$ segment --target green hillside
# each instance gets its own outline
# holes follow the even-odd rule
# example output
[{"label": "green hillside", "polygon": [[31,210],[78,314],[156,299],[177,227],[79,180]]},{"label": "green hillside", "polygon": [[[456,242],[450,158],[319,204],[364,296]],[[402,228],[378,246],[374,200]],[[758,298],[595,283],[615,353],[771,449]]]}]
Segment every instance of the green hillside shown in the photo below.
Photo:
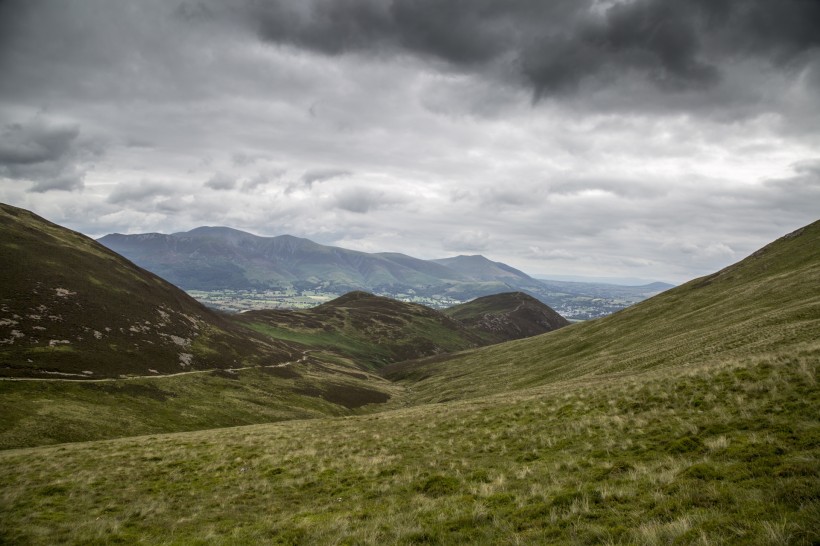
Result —
[{"label": "green hillside", "polygon": [[793,353],[784,346],[779,357],[749,358],[633,374],[568,380],[497,396],[420,406],[366,416],[301,421],[0,452],[0,542],[12,544],[416,544],[811,545],[820,540],[820,427],[818,423],[817,353]]},{"label": "green hillside", "polygon": [[704,363],[777,354],[782,349],[795,353],[816,354],[820,334],[820,222],[816,222],[774,242],[740,262],[712,275],[697,279],[605,318],[578,324],[540,336],[426,362],[401,363],[389,366],[384,371],[387,377],[413,382],[423,376],[425,380],[413,386],[419,401],[432,401],[483,395],[564,380],[624,373],[630,374],[659,368],[688,367]]}]

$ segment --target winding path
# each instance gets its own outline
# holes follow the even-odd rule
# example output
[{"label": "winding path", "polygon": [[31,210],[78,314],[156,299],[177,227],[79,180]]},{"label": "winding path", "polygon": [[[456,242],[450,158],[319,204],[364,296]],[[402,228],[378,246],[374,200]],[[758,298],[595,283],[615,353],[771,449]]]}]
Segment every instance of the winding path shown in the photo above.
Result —
[{"label": "winding path", "polygon": [[65,374],[58,372],[62,375],[70,375],[78,377],[77,379],[61,377],[57,378],[37,377],[0,377],[0,381],[53,381],[85,383],[94,382],[106,382],[123,381],[141,379],[160,379],[195,374],[211,373],[215,371],[236,372],[242,370],[266,368],[282,368],[306,362],[310,351],[304,351],[299,359],[278,364],[259,366],[249,366],[234,368],[216,368],[204,370],[194,370],[169,374],[133,375],[104,378],[90,378],[89,376],[80,374]]}]

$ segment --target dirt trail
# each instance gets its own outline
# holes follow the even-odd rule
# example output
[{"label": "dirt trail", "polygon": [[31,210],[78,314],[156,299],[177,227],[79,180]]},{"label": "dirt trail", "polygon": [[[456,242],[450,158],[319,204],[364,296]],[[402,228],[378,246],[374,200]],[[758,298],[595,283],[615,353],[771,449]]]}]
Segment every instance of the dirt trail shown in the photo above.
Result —
[{"label": "dirt trail", "polygon": [[157,374],[134,376],[130,375],[126,376],[106,378],[99,378],[93,379],[81,374],[73,374],[79,378],[47,378],[39,377],[35,378],[21,377],[0,377],[0,381],[46,381],[79,382],[85,383],[94,382],[107,382],[142,379],[160,379],[195,374],[211,373],[215,371],[236,372],[242,370],[265,368],[280,368],[287,367],[292,365],[307,362],[309,351],[304,351],[301,357],[296,360],[273,365],[259,366],[249,366],[233,368],[217,368],[205,370],[196,370],[181,372],[170,374]]}]

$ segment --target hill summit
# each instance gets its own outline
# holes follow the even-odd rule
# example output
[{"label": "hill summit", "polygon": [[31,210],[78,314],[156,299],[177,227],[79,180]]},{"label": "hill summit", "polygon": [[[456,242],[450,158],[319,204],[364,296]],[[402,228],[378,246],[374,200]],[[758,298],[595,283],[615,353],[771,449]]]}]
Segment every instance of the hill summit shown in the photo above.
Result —
[{"label": "hill summit", "polygon": [[442,311],[448,316],[458,321],[469,329],[478,333],[485,339],[498,342],[534,336],[570,325],[569,321],[538,300],[522,292],[512,292],[481,297],[466,303],[448,308]]}]

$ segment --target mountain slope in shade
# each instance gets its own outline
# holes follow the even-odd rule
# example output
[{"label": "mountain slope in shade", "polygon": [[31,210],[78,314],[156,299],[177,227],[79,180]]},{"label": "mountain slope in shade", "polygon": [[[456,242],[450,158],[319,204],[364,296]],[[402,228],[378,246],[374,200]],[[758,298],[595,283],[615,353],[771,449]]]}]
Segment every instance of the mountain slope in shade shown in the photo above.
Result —
[{"label": "mountain slope in shade", "polygon": [[536,299],[522,292],[515,292],[486,296],[443,310],[444,314],[456,320],[488,341],[494,343],[530,337],[558,329],[570,325],[568,321],[548,306]]},{"label": "mountain slope in shade", "polygon": [[818,221],[781,238],[737,263],[711,275],[691,281],[605,318],[578,324],[541,336],[427,361],[389,365],[383,372],[393,379],[425,377],[425,381],[412,384],[421,402],[474,396],[568,380],[590,380],[606,374],[635,373],[650,370],[779,355],[781,348],[788,350],[786,358],[820,358],[820,254],[820,225]]},{"label": "mountain slope in shade", "polygon": [[85,377],[90,378],[177,373],[190,370],[233,367],[284,362],[297,355],[285,344],[273,342],[237,326],[205,307],[171,284],[135,265],[89,238],[49,222],[25,210],[0,203],[0,261],[4,264],[0,271],[0,376]]}]

